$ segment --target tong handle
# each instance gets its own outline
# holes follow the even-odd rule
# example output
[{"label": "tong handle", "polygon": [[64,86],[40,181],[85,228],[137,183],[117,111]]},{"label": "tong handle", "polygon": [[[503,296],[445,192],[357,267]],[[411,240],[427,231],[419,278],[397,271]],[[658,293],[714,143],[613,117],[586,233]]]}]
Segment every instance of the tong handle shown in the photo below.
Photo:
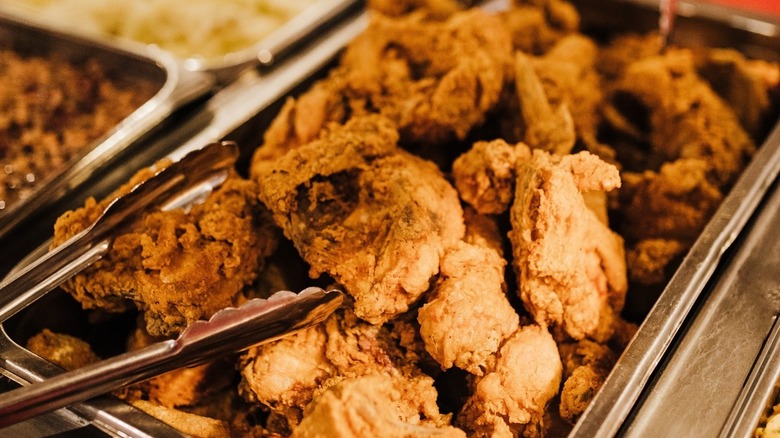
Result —
[{"label": "tong handle", "polygon": [[85,230],[72,238],[71,244],[59,246],[35,261],[0,284],[0,324],[62,283],[75,274],[99,259],[106,253],[109,247],[109,241],[90,242],[89,230]]},{"label": "tong handle", "polygon": [[248,348],[253,345],[268,342],[311,326],[322,321],[340,306],[343,297],[340,291],[327,292],[319,288],[308,288],[298,294],[284,291],[276,294],[267,300],[252,299],[240,307],[224,309],[216,314],[208,321],[198,321],[190,325],[177,339],[158,342],[142,349],[122,354],[4,394],[0,398],[0,428],[103,394],[126,385],[140,381],[185,366],[194,366]]}]

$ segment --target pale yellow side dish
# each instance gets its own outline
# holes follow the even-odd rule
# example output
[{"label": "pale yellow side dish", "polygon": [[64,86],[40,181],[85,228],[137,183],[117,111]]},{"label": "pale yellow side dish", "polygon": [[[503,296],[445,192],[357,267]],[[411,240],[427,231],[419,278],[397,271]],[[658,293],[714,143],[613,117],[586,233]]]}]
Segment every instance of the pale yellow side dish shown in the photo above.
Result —
[{"label": "pale yellow side dish", "polygon": [[12,4],[31,9],[43,19],[61,26],[72,27],[80,31],[121,37],[149,44],[155,44],[179,57],[193,57],[214,58],[249,47],[319,0],[114,0],[110,1],[94,0],[5,0]]}]

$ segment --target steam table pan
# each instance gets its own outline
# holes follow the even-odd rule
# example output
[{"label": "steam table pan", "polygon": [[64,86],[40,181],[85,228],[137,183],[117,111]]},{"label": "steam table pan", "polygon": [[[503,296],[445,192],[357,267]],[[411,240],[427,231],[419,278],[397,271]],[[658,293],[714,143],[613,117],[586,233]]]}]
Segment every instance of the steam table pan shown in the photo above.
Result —
[{"label": "steam table pan", "polygon": [[[560,429],[571,436],[613,436],[619,432],[643,394],[650,390],[651,379],[683,327],[693,317],[696,303],[706,299],[709,291],[706,286],[731,258],[723,255],[738,248],[751,228],[747,226],[765,198],[780,168],[780,123],[763,143],[751,162],[721,205],[660,296],[596,397],[572,430]],[[247,71],[214,95],[193,118],[176,132],[167,133],[148,148],[108,174],[85,194],[99,196],[107,194],[140,168],[165,155],[175,160],[215,140],[233,140],[244,148],[245,159],[260,142],[262,133],[286,97],[302,90],[328,68],[346,44],[366,27],[368,15],[361,13],[342,20],[327,33],[315,39],[311,45],[284,58],[270,71],[260,74],[256,71]],[[777,24],[760,18],[734,15],[728,10],[685,3],[681,6],[673,40],[684,47],[687,43],[735,47],[750,56],[778,60],[780,40]],[[585,31],[608,32],[623,30],[644,31],[655,28],[658,16],[654,4],[639,0],[590,2],[584,1],[575,2],[581,14]],[[180,145],[171,153],[162,146],[176,140]],[[487,7],[501,7],[503,2],[488,2]],[[205,125],[197,121],[208,120]]]}]

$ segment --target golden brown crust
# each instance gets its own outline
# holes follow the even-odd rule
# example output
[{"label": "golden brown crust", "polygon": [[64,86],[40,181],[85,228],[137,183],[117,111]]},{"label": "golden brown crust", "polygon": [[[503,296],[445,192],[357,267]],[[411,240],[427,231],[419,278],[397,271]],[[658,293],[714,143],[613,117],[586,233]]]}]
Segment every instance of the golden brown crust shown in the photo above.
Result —
[{"label": "golden brown crust", "polygon": [[258,184],[260,200],[273,212],[274,219],[311,267],[309,275],[315,278],[326,272],[336,279],[355,300],[355,311],[358,316],[373,323],[381,323],[407,310],[428,288],[432,277],[438,273],[440,260],[446,249],[462,238],[464,233],[462,211],[455,191],[433,164],[402,150],[396,146],[398,134],[390,121],[380,115],[355,119],[321,139],[293,150],[276,161],[254,161],[252,176]]},{"label": "golden brown crust", "polygon": [[43,329],[42,331],[29,339],[26,344],[26,348],[34,353],[67,370],[73,370],[99,361],[100,359],[92,350],[91,346],[82,340],[72,336],[53,332],[48,329]]},{"label": "golden brown crust", "polygon": [[475,143],[470,150],[458,157],[453,163],[452,174],[455,185],[461,198],[481,214],[500,214],[507,210],[513,198],[516,175],[515,168],[518,162],[530,159],[530,150],[522,142],[512,147],[503,140],[498,139],[488,142],[481,141]]},{"label": "golden brown crust", "polygon": [[532,160],[520,166],[515,200],[511,211],[512,229],[509,236],[513,246],[515,269],[519,278],[521,299],[540,325],[560,324],[575,340],[587,337],[608,340],[612,319],[622,308],[627,286],[626,271],[622,238],[607,227],[586,205],[581,192],[595,190],[612,190],[620,185],[617,169],[586,152],[557,159],[541,151],[535,151]]},{"label": "golden brown crust", "polygon": [[418,349],[408,347],[421,341],[400,338],[390,330],[394,326],[374,326],[361,321],[348,309],[342,309],[333,315],[322,325],[305,330],[276,342],[252,348],[242,358],[239,365],[242,377],[240,390],[247,399],[267,406],[277,417],[277,427],[281,431],[290,430],[300,422],[304,407],[322,392],[342,381],[373,374],[383,374],[405,378],[422,375],[415,365],[420,358]]},{"label": "golden brown crust", "polygon": [[561,380],[561,362],[555,342],[547,330],[536,325],[521,327],[507,340],[498,352],[495,364],[485,376],[477,379],[473,395],[468,400],[457,418],[457,425],[463,428],[472,436],[482,437],[493,436],[509,437],[519,435],[527,427],[541,422],[547,403],[557,394]]},{"label": "golden brown crust", "polygon": [[433,386],[433,380],[426,376],[409,379],[380,374],[376,374],[344,381],[328,389],[307,407],[302,421],[298,427],[294,429],[292,436],[297,438],[334,437],[412,437],[466,437],[464,432],[449,425],[449,415],[440,414],[436,401],[437,393]]},{"label": "golden brown crust", "polygon": [[[488,366],[488,359],[494,355],[503,341],[518,328],[519,318],[506,297],[504,278],[504,268],[506,263],[499,253],[490,247],[476,246],[461,242],[452,248],[441,261],[441,275],[430,299],[419,311],[420,333],[425,343],[426,350],[446,369],[455,366],[477,375],[483,375]],[[464,321],[480,322],[478,328]]]},{"label": "golden brown crust", "polygon": [[[155,336],[175,334],[195,320],[209,317],[218,310],[235,304],[239,292],[255,278],[264,258],[275,249],[275,232],[262,217],[262,211],[258,205],[254,183],[232,176],[200,205],[193,206],[189,213],[179,210],[151,212],[130,225],[114,239],[111,249],[103,258],[75,276],[62,286],[87,308],[101,308],[112,311],[125,310],[130,300],[145,313],[147,331]],[[60,244],[95,220],[113,196],[99,203],[89,199],[84,207],[59,218],[55,226],[54,245]],[[151,171],[144,169],[134,181],[151,176]],[[127,183],[115,195],[127,192],[133,186]]]}]

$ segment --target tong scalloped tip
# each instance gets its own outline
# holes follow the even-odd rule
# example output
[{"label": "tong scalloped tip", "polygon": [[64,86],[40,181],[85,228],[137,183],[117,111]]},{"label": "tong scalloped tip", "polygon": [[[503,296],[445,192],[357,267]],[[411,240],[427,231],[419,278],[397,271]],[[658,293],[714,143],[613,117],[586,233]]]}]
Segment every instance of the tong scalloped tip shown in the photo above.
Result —
[{"label": "tong scalloped tip", "polygon": [[120,387],[141,381],[181,367],[198,365],[248,348],[255,345],[272,341],[306,328],[323,321],[342,304],[343,296],[341,292],[333,290],[327,292],[320,288],[310,287],[297,294],[287,291],[280,291],[265,300],[253,299],[236,308],[226,308],[216,313],[207,321],[197,321],[191,324],[175,339],[155,343],[144,348],[119,355],[0,395],[0,428],[112,391]]}]

